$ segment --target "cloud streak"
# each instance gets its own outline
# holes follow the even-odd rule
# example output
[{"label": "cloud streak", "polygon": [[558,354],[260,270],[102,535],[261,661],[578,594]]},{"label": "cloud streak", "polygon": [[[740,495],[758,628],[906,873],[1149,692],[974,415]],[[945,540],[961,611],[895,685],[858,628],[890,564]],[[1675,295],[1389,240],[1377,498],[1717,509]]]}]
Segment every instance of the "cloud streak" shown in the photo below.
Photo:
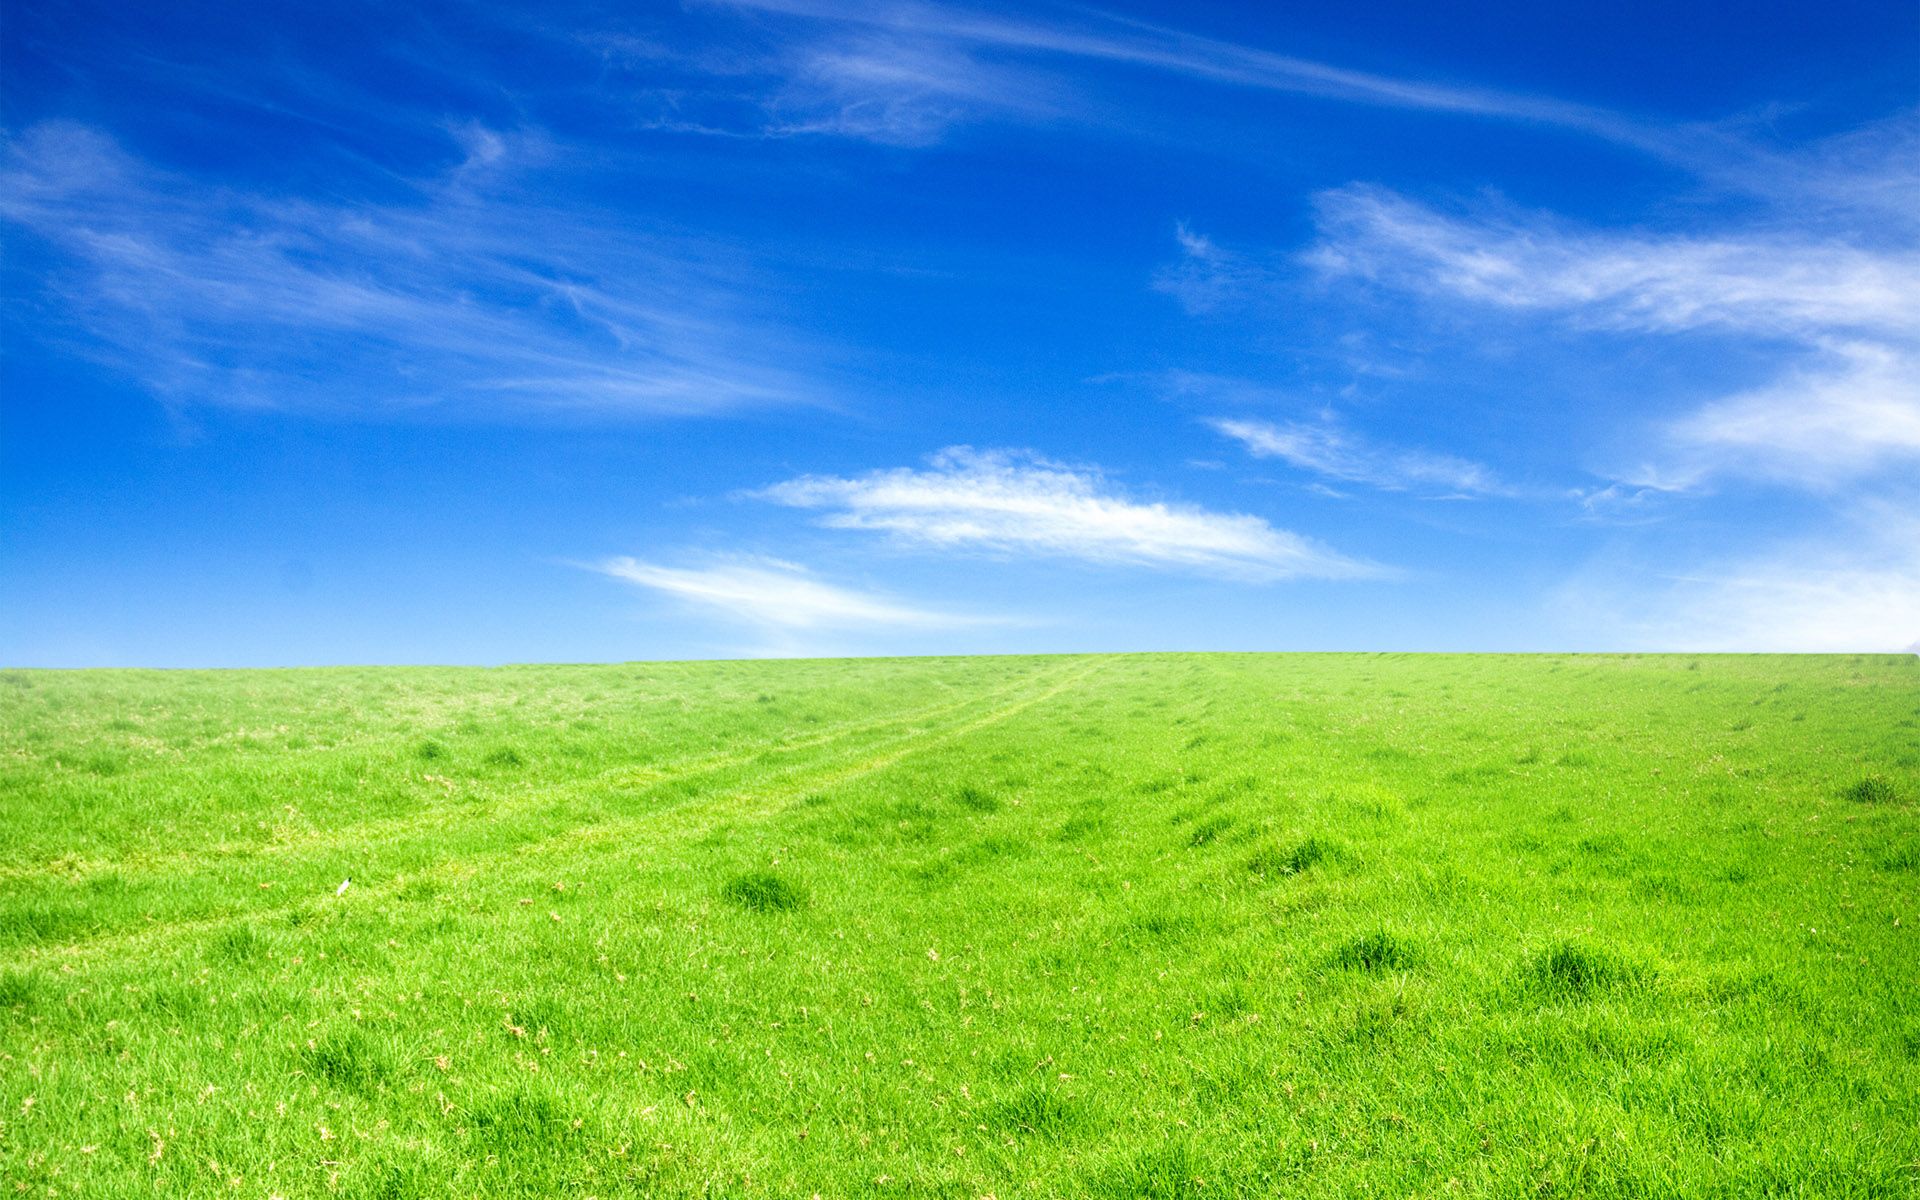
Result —
[{"label": "cloud streak", "polygon": [[1759,388],[1716,401],[1668,425],[1668,434],[1679,460],[1667,469],[1671,486],[1692,484],[1734,462],[1747,473],[1823,489],[1906,463],[1920,463],[1920,356],[1904,349],[1859,342],[1829,346],[1812,362]]},{"label": "cloud streak", "polygon": [[640,235],[516,192],[509,159],[526,142],[471,125],[451,131],[464,159],[449,175],[417,182],[409,198],[379,203],[323,203],[214,188],[149,167],[88,126],[52,121],[29,128],[7,146],[0,172],[0,218],[29,234],[50,257],[47,285],[98,352],[174,403],[355,412],[438,410],[461,416],[537,413],[695,415],[805,400],[807,385],[778,360],[801,357],[768,323],[741,311],[742,270],[713,248]]},{"label": "cloud streak", "polygon": [[1034,73],[984,61],[964,47],[936,40],[864,31],[860,35],[808,48],[790,68],[786,84],[770,99],[764,132],[771,136],[818,134],[854,138],[898,146],[924,146],[938,141],[950,127],[982,114],[1037,118],[1052,113],[1051,84]]},{"label": "cloud streak", "polygon": [[1711,330],[1800,337],[1842,331],[1905,337],[1920,335],[1920,254],[1909,248],[1871,250],[1843,239],[1787,234],[1660,236],[1587,232],[1545,218],[1472,220],[1451,217],[1382,189],[1354,186],[1323,194],[1318,201],[1320,240],[1306,261],[1324,274],[1354,277],[1409,291],[1456,296],[1492,307],[1557,314],[1589,326],[1639,332]]},{"label": "cloud streak", "polygon": [[1074,25],[1011,18],[955,6],[909,3],[849,5],[808,0],[722,0],[723,7],[804,19],[834,28],[875,30],[921,47],[946,46],[1027,59],[1056,59],[1144,70],[1211,84],[1393,108],[1446,113],[1560,127],[1667,156],[1682,154],[1685,144],[1707,136],[1652,126],[1600,107],[1498,88],[1459,86],[1365,71],[1180,31],[1089,9],[1077,10],[1084,20]]},{"label": "cloud streak", "polygon": [[1283,279],[1273,264],[1257,260],[1218,244],[1215,240],[1182,223],[1176,226],[1175,234],[1180,253],[1178,259],[1154,273],[1153,289],[1173,297],[1189,315],[1203,316],[1254,301],[1279,286]]},{"label": "cloud streak", "polygon": [[785,633],[865,629],[951,629],[1002,623],[994,619],[916,607],[877,593],[857,590],[826,582],[798,564],[765,557],[739,557],[697,567],[661,565],[629,557],[614,557],[593,565],[592,569],[613,578],[668,596],[694,609],[772,631]]},{"label": "cloud streak", "polygon": [[954,447],[936,454],[925,469],[899,468],[853,477],[807,476],[767,488],[759,496],[787,506],[823,511],[822,524],[834,528],[880,532],[910,546],[1081,561],[1094,564],[1169,569],[1254,582],[1296,578],[1350,579],[1385,576],[1386,570],[1339,554],[1255,516],[1212,511],[1191,505],[1133,499],[1112,486],[1096,471],[1066,466],[1025,453]]},{"label": "cloud streak", "polygon": [[[1857,214],[1886,206],[1887,192],[1916,177],[1910,168],[1855,161],[1862,201],[1851,227],[1779,220],[1765,226],[1700,233],[1597,232],[1542,215],[1453,216],[1378,188],[1349,186],[1318,199],[1319,239],[1302,260],[1320,273],[1415,295],[1546,318],[1588,330],[1672,338],[1707,335],[1769,347],[1798,346],[1797,359],[1768,382],[1712,401],[1655,428],[1656,459],[1619,477],[1668,490],[1697,489],[1719,476],[1746,477],[1822,489],[1920,461],[1920,245],[1911,220],[1866,220]],[[1835,155],[1815,152],[1810,177],[1815,199],[1844,191],[1829,166]],[[1188,273],[1203,271],[1208,260],[1188,252]],[[1873,144],[1901,144],[1883,134]]]},{"label": "cloud streak", "polygon": [[1357,483],[1389,491],[1421,490],[1436,491],[1450,497],[1497,497],[1515,494],[1489,468],[1457,457],[1381,446],[1327,423],[1277,422],[1216,417],[1205,422],[1214,430],[1241,443],[1255,457],[1278,459],[1299,469],[1344,482]]}]

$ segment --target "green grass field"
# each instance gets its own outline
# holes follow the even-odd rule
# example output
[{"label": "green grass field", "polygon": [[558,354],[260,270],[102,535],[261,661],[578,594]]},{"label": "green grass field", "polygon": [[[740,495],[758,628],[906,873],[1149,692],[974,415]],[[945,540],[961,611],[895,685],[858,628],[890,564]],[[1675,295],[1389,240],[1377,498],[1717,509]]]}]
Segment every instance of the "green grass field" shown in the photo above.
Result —
[{"label": "green grass field", "polygon": [[1920,662],[1910,657],[1145,655],[450,669],[0,673],[0,1182],[29,1196],[1445,1196],[1920,1196]]}]

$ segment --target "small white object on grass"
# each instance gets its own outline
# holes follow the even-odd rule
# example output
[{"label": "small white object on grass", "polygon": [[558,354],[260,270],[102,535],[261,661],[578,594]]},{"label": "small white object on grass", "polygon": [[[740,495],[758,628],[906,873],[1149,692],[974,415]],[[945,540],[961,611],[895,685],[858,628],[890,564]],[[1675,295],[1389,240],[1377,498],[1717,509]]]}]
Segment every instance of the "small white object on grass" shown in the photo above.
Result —
[{"label": "small white object on grass", "polygon": [[348,889],[351,883],[351,878],[343,880],[336,890],[336,896],[343,895]]}]

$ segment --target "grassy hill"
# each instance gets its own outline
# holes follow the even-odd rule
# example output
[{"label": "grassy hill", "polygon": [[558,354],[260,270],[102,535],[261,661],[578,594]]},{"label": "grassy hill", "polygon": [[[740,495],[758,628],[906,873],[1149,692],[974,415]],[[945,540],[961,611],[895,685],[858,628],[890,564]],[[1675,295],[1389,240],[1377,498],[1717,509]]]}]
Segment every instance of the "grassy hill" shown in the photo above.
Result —
[{"label": "grassy hill", "polygon": [[0,674],[0,1186],[30,1196],[1188,1196],[1281,1195],[1902,1196],[1920,1194],[1920,669],[1912,657],[1148,655],[444,669]]}]

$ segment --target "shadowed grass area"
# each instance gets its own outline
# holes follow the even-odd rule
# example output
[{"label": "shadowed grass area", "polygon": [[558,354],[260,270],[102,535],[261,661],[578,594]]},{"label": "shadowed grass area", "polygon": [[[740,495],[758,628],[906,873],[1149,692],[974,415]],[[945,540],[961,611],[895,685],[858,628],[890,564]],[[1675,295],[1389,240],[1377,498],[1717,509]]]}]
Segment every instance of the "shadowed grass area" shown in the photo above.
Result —
[{"label": "shadowed grass area", "polygon": [[1064,1098],[1045,1084],[1027,1086],[1007,1100],[990,1105],[981,1114],[989,1128],[1021,1136],[1056,1137],[1086,1122],[1087,1115],[1078,1101]]},{"label": "shadowed grass area", "polygon": [[382,1049],[366,1034],[356,1029],[346,1028],[330,1031],[309,1043],[304,1058],[308,1071],[331,1084],[362,1091],[373,1090],[391,1077],[392,1070]]},{"label": "shadowed grass area", "polygon": [[806,900],[804,892],[795,884],[784,877],[769,871],[756,871],[738,876],[728,881],[722,890],[722,895],[733,904],[753,912],[789,912],[804,907]]},{"label": "shadowed grass area", "polygon": [[29,971],[13,968],[0,972],[0,1010],[24,1009],[33,1003],[39,991],[39,982],[36,975]]},{"label": "shadowed grass area", "polygon": [[1248,870],[1255,875],[1296,875],[1338,855],[1338,847],[1322,838],[1308,837],[1284,849],[1273,847],[1264,847],[1248,860]]},{"label": "shadowed grass area", "polygon": [[1893,783],[1885,775],[1873,774],[1859,779],[1846,789],[1846,794],[1849,799],[1861,803],[1876,804],[1893,803],[1897,798]]},{"label": "shadowed grass area", "polygon": [[1550,947],[1535,957],[1530,966],[1530,979],[1540,992],[1555,998],[1587,999],[1611,989],[1635,983],[1644,979],[1647,973],[1644,969],[1606,950],[1564,940]]},{"label": "shadowed grass area", "polygon": [[341,1197],[594,1197],[1895,1196],[1920,1194],[1920,668],[1911,657],[1149,655],[385,670],[0,673],[0,1185],[8,1194]]},{"label": "shadowed grass area", "polygon": [[1333,956],[1332,961],[1335,966],[1359,971],[1405,971],[1415,966],[1416,956],[1412,945],[1405,937],[1398,937],[1385,931],[1375,931],[1343,944]]}]

